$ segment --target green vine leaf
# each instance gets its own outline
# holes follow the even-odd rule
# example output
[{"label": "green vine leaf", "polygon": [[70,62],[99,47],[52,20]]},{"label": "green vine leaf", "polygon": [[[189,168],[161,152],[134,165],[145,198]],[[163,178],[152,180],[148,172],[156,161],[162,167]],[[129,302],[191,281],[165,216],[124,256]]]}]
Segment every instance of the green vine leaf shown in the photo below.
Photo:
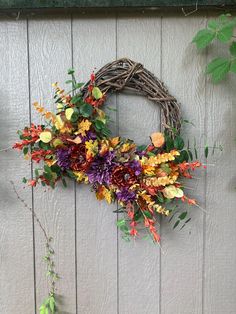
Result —
[{"label": "green vine leaf", "polygon": [[212,79],[214,83],[217,83],[224,79],[226,75],[230,70],[231,65],[231,61],[229,59],[225,58],[216,58],[208,64],[206,69],[206,73],[211,75]]},{"label": "green vine leaf", "polygon": [[236,60],[231,62],[230,71],[234,73],[236,73]]},{"label": "green vine leaf", "polygon": [[228,42],[231,38],[233,34],[233,30],[235,26],[235,21],[233,20],[229,22],[227,22],[227,24],[223,26],[218,30],[216,35],[218,40],[224,43]]},{"label": "green vine leaf", "polygon": [[236,42],[235,41],[233,42],[232,43],[230,47],[230,51],[231,55],[236,57]]},{"label": "green vine leaf", "polygon": [[192,42],[195,43],[198,49],[202,49],[206,47],[212,42],[216,35],[216,34],[217,33],[210,29],[203,29],[199,31],[193,39]]}]

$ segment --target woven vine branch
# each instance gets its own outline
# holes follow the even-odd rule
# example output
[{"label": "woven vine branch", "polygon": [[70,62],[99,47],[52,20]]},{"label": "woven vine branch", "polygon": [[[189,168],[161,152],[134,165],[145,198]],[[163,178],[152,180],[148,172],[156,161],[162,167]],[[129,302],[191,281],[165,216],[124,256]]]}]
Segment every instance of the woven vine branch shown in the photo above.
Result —
[{"label": "woven vine branch", "polygon": [[[150,100],[159,105],[162,110],[161,120],[162,118],[162,127],[172,134],[173,128],[178,134],[181,126],[181,114],[179,105],[174,97],[170,95],[167,89],[162,82],[146,69],[144,68],[142,64],[138,63],[126,58],[123,58],[107,64],[100,69],[95,75],[95,85],[99,87],[102,92],[106,94],[123,90],[128,90],[145,96]],[[82,89],[85,98],[88,96],[88,88],[90,81]]]}]

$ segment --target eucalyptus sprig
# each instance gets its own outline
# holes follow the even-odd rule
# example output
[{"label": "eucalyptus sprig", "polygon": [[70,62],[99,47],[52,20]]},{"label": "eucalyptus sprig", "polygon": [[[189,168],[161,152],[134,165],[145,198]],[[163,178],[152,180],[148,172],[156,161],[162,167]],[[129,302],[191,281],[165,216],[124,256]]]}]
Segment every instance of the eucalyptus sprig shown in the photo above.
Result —
[{"label": "eucalyptus sprig", "polygon": [[217,83],[225,79],[228,73],[231,72],[236,74],[236,41],[232,40],[236,37],[233,35],[236,24],[236,18],[234,18],[229,14],[222,14],[216,19],[209,20],[206,28],[199,30],[191,42],[195,43],[198,49],[203,49],[210,45],[215,39],[222,43],[227,45],[227,49],[229,53],[229,57],[224,57],[220,56],[214,59],[209,63],[207,64],[205,73],[211,76],[213,83]]},{"label": "eucalyptus sprig", "polygon": [[46,274],[48,279],[49,291],[48,295],[43,302],[39,308],[40,314],[54,314],[58,312],[56,301],[56,293],[55,295],[56,287],[56,282],[59,278],[59,276],[55,270],[54,254],[55,254],[54,250],[52,246],[52,242],[53,238],[47,234],[47,233],[40,220],[35,212],[26,202],[19,194],[17,190],[13,181],[10,181],[11,185],[12,185],[13,191],[16,195],[17,199],[23,204],[24,208],[31,212],[32,215],[34,216],[35,220],[43,233],[45,240],[46,253],[44,257],[43,258],[46,263],[47,267],[47,274]]}]

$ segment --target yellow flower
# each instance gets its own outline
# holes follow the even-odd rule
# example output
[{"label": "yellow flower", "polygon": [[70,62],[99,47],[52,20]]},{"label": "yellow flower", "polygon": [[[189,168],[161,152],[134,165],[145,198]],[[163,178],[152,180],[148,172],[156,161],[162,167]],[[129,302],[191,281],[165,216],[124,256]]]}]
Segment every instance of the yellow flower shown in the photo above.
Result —
[{"label": "yellow flower", "polygon": [[133,143],[124,143],[121,148],[121,152],[124,153],[122,152],[127,152],[134,148],[135,148],[136,145]]},{"label": "yellow flower", "polygon": [[82,182],[82,181],[87,184],[88,183],[88,179],[87,175],[84,174],[86,173],[79,171],[75,171],[73,172],[76,177],[76,179],[78,182]]},{"label": "yellow flower", "polygon": [[89,158],[96,155],[98,151],[98,142],[97,140],[93,141],[94,140],[90,140],[85,142],[85,146],[87,150],[87,158]]},{"label": "yellow flower", "polygon": [[170,213],[170,211],[169,210],[165,210],[167,209],[161,206],[162,205],[155,204],[153,207],[153,208],[157,213],[168,216]]},{"label": "yellow flower", "polygon": [[157,154],[156,156],[152,156],[149,158],[143,157],[142,159],[142,163],[145,164],[152,166],[153,166],[170,161],[176,160],[175,159],[175,157],[180,155],[179,151],[175,150],[172,150],[168,153]]},{"label": "yellow flower", "polygon": [[78,123],[78,131],[74,133],[77,134],[81,134],[83,136],[87,135],[86,134],[86,130],[87,132],[90,128],[92,123],[87,119],[86,119],[82,120],[82,121]]},{"label": "yellow flower", "polygon": [[96,196],[98,200],[102,200],[105,199],[110,205],[113,200],[113,193],[108,189],[104,186],[103,185],[99,187],[96,193]]},{"label": "yellow flower", "polygon": [[169,175],[171,176],[156,177],[146,178],[144,179],[144,183],[148,186],[158,187],[161,186],[166,186],[166,185],[175,183],[176,179],[177,181],[177,176],[173,176]]}]

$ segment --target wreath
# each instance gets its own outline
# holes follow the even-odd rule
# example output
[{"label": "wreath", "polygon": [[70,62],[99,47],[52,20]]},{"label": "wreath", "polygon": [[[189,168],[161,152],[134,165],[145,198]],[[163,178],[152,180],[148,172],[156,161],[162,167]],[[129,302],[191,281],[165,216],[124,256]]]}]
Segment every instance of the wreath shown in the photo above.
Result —
[{"label": "wreath", "polygon": [[[45,119],[45,124],[38,125],[32,124],[17,132],[21,141],[14,144],[14,148],[22,150],[25,157],[43,165],[35,169],[35,178],[28,180],[23,177],[23,182],[35,187],[39,182],[44,186],[54,187],[60,181],[66,186],[66,177],[72,178],[81,183],[90,184],[98,200],[105,200],[110,204],[116,200],[120,207],[114,212],[122,213],[123,217],[117,221],[117,225],[123,233],[123,238],[127,240],[140,234],[142,229],[146,230],[154,242],[159,242],[160,238],[157,228],[158,216],[174,216],[178,200],[193,205],[197,205],[196,201],[185,194],[182,178],[192,179],[191,172],[202,165],[199,161],[193,161],[193,155],[190,150],[185,148],[184,141],[180,135],[181,121],[180,108],[175,98],[171,96],[161,81],[140,64],[127,59],[120,59],[104,66],[95,75],[93,71],[89,82],[85,84],[76,81],[73,69],[67,70],[72,79],[66,82],[72,85],[72,90],[66,93],[57,83],[53,84],[55,90],[54,99],[57,109],[56,113],[48,112],[40,103],[34,103],[34,107]],[[101,109],[109,94],[124,89],[146,96],[162,108],[162,132],[151,133],[149,145],[137,146],[131,139],[111,136],[111,132],[109,128],[110,119],[108,114]],[[187,216],[187,212],[181,212],[177,218],[174,227],[183,221],[183,225],[190,220]]]}]

